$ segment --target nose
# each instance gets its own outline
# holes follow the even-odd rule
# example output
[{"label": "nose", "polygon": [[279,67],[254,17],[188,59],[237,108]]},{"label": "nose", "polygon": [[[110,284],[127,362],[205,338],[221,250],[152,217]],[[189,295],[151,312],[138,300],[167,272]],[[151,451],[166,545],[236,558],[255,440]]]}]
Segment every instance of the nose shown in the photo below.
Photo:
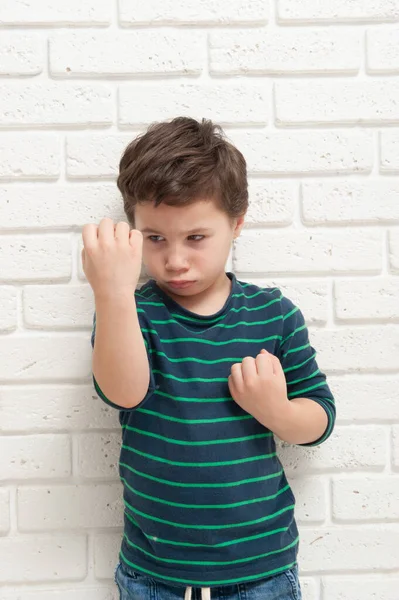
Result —
[{"label": "nose", "polygon": [[177,250],[169,251],[166,258],[165,264],[165,268],[169,270],[174,271],[186,270],[188,265],[187,266],[187,261],[183,254]]}]

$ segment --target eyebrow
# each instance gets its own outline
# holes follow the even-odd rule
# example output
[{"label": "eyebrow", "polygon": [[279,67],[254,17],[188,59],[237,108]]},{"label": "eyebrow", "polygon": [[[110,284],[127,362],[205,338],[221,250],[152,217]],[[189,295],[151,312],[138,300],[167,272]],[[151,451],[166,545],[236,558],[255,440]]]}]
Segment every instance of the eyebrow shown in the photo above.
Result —
[{"label": "eyebrow", "polygon": [[[209,228],[205,227],[196,227],[198,228],[190,229],[192,230],[186,232],[186,234],[191,234],[200,231],[213,231]],[[154,233],[158,235],[163,235],[162,233],[157,231],[154,229],[147,227],[141,230],[142,233]]]}]

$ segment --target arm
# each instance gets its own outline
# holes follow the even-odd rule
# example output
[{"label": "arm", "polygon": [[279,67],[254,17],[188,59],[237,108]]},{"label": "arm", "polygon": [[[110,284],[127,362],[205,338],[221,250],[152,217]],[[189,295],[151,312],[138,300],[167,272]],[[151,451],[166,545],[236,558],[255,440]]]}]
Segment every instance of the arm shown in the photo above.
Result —
[{"label": "arm", "polygon": [[150,379],[150,371],[147,353],[137,314],[135,297],[122,295],[106,298],[96,299],[96,311],[92,339],[93,353],[92,362],[93,378],[97,393],[104,400],[110,404],[120,408],[133,408],[142,401],[148,390]]},{"label": "arm", "polygon": [[302,312],[288,299],[283,297],[282,301],[283,319],[283,328],[282,339],[279,350],[279,358],[285,375],[287,386],[287,396],[290,401],[275,426],[274,431],[279,438],[289,443],[307,446],[316,446],[325,441],[331,434],[335,425],[336,409],[333,395],[327,383],[326,376],[319,369],[316,360],[316,351],[310,344],[308,332]]},{"label": "arm", "polygon": [[285,411],[279,414],[279,419],[274,422],[273,427],[273,432],[282,440],[291,444],[306,445],[313,445],[313,442],[321,438],[328,427],[328,419],[327,414],[320,404],[308,398],[295,398],[288,403]]}]

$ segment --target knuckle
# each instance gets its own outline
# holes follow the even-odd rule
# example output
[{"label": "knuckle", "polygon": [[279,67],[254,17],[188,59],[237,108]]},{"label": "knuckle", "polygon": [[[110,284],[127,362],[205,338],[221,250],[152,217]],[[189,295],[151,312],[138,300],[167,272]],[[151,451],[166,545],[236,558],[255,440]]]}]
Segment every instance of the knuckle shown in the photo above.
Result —
[{"label": "knuckle", "polygon": [[92,245],[87,245],[85,248],[85,253],[90,257],[94,256],[94,255],[96,252],[96,247]]},{"label": "knuckle", "polygon": [[96,224],[90,223],[89,224],[85,224],[82,228],[82,236],[85,236],[92,232],[96,232],[98,228]]},{"label": "knuckle", "polygon": [[102,250],[109,251],[111,250],[113,245],[110,239],[104,239],[100,241],[100,246]]}]

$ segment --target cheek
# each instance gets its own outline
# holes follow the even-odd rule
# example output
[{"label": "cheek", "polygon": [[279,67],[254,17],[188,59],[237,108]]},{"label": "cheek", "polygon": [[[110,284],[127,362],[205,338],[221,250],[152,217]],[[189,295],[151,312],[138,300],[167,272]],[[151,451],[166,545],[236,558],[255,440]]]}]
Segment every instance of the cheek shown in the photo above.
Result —
[{"label": "cheek", "polygon": [[143,251],[142,253],[143,261],[148,262],[148,263],[153,261],[156,260],[157,256],[161,256],[161,251],[157,248],[155,246],[151,246],[150,243],[143,242]]},{"label": "cheek", "polygon": [[232,244],[229,244],[227,240],[221,239],[217,239],[219,240],[215,240],[209,248],[208,254],[211,254],[214,258],[218,259],[222,259],[222,257],[227,256],[232,249]]},{"label": "cheek", "polygon": [[154,253],[150,251],[143,245],[142,261],[142,265],[148,270],[152,264],[153,264],[157,261],[154,260]]}]

